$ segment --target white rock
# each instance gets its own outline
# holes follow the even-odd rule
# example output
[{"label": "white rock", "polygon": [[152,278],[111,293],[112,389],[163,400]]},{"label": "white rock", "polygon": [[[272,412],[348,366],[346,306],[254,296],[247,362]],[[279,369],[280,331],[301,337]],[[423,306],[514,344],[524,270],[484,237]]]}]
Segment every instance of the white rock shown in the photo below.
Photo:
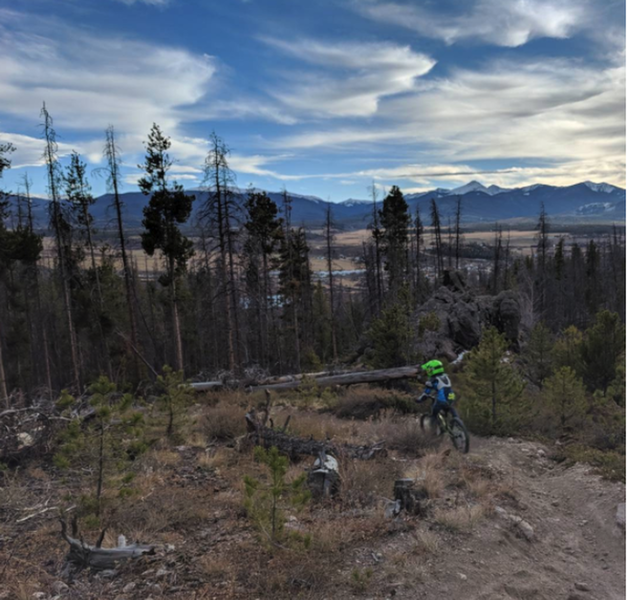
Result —
[{"label": "white rock", "polygon": [[462,573],[458,573],[458,576],[461,580],[466,581],[468,579],[467,575],[466,575]]},{"label": "white rock", "polygon": [[616,522],[619,527],[625,529],[626,525],[626,503],[621,503],[617,505],[616,518]]},{"label": "white rock", "polygon": [[134,591],[137,586],[136,582],[131,582],[126,585],[125,585],[123,589],[123,593],[128,594]]}]

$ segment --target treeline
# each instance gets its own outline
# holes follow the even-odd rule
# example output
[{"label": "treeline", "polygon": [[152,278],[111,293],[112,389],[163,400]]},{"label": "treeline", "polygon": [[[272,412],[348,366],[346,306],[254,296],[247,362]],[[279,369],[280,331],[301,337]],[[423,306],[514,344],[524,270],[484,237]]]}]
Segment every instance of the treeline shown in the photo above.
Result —
[{"label": "treeline", "polygon": [[[136,240],[128,240],[120,184],[121,161],[113,127],[105,131],[102,169],[112,199],[116,245],[102,244],[90,212],[94,202],[87,167],[78,153],[72,153],[65,167],[60,164],[53,120],[44,104],[42,114],[44,159],[49,197],[49,236],[42,236],[35,224],[27,177],[14,205],[6,192],[0,200],[0,393],[5,399],[12,390],[53,395],[67,387],[76,395],[103,374],[123,388],[154,380],[167,363],[190,377],[246,376],[257,370],[273,374],[317,370],[329,364],[351,361],[388,331],[390,321],[407,331],[417,328],[411,315],[431,294],[448,270],[465,269],[467,257],[477,256],[477,248],[465,242],[461,224],[464,206],[461,198],[446,223],[435,200],[431,201],[429,214],[411,213],[400,189],[393,185],[380,208],[375,188],[369,240],[363,246],[364,276],[359,286],[348,287],[334,274],[333,263],[336,250],[332,209],[328,209],[323,235],[328,276],[318,280],[311,271],[307,231],[291,219],[291,197],[286,191],[279,206],[263,192],[250,191],[244,204],[235,190],[235,176],[229,166],[229,149],[221,138],[212,133],[205,162],[202,201],[184,190],[172,175],[171,141],[155,124],[148,135],[139,188],[147,197],[138,252]],[[610,309],[624,318],[625,244],[618,232],[602,242],[590,241],[586,248],[560,240],[555,248],[550,242],[548,218],[541,210],[537,250],[526,258],[512,251],[508,236],[497,229],[487,269],[474,272],[472,282],[476,291],[494,293],[513,288],[529,297],[534,315],[556,333],[570,325],[586,328],[600,309]],[[0,145],[0,173],[10,167],[12,145]],[[410,358],[412,335],[407,335],[408,352],[380,360],[387,363]],[[159,268],[148,268],[146,256],[159,260]],[[54,261],[43,261],[44,252],[53,252]]]}]

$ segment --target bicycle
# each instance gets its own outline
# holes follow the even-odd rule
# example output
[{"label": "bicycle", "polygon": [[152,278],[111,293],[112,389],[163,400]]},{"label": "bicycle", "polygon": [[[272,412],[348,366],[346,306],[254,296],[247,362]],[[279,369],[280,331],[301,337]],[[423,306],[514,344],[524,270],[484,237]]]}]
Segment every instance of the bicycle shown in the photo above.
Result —
[{"label": "bicycle", "polygon": [[[448,434],[455,449],[464,454],[468,453],[469,449],[470,440],[468,432],[463,422],[453,411],[453,403],[448,403],[448,407],[439,411],[435,419],[428,413],[421,415],[420,420],[420,426],[423,431],[428,431],[437,435]],[[430,398],[433,396],[426,395]]]}]

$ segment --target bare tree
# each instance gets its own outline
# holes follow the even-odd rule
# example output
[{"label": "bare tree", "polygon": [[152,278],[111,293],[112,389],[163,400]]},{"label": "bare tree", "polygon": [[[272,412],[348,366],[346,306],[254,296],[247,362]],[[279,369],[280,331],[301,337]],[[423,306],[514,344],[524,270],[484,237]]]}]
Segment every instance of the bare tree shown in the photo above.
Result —
[{"label": "bare tree", "polygon": [[48,180],[48,190],[50,198],[50,223],[55,236],[59,275],[70,344],[70,351],[73,375],[73,383],[77,393],[81,393],[81,383],[78,346],[73,319],[73,315],[67,270],[67,244],[66,239],[68,225],[62,214],[59,191],[60,179],[59,166],[57,156],[57,150],[56,133],[53,127],[53,121],[44,103],[40,114],[44,118],[43,133],[45,142],[44,157]]}]

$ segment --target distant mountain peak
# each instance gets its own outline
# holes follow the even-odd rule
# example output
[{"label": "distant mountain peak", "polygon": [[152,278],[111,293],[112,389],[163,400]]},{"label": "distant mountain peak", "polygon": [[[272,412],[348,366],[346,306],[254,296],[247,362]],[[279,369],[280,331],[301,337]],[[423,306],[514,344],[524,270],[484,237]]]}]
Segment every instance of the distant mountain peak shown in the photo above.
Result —
[{"label": "distant mountain peak", "polygon": [[600,183],[596,183],[589,181],[585,181],[583,184],[593,191],[597,192],[606,193],[611,193],[618,189],[614,186],[610,184],[604,182]]},{"label": "distant mountain peak", "polygon": [[453,189],[449,193],[449,195],[463,195],[472,192],[482,192],[490,195],[489,189],[477,181],[474,180],[464,185]]}]

